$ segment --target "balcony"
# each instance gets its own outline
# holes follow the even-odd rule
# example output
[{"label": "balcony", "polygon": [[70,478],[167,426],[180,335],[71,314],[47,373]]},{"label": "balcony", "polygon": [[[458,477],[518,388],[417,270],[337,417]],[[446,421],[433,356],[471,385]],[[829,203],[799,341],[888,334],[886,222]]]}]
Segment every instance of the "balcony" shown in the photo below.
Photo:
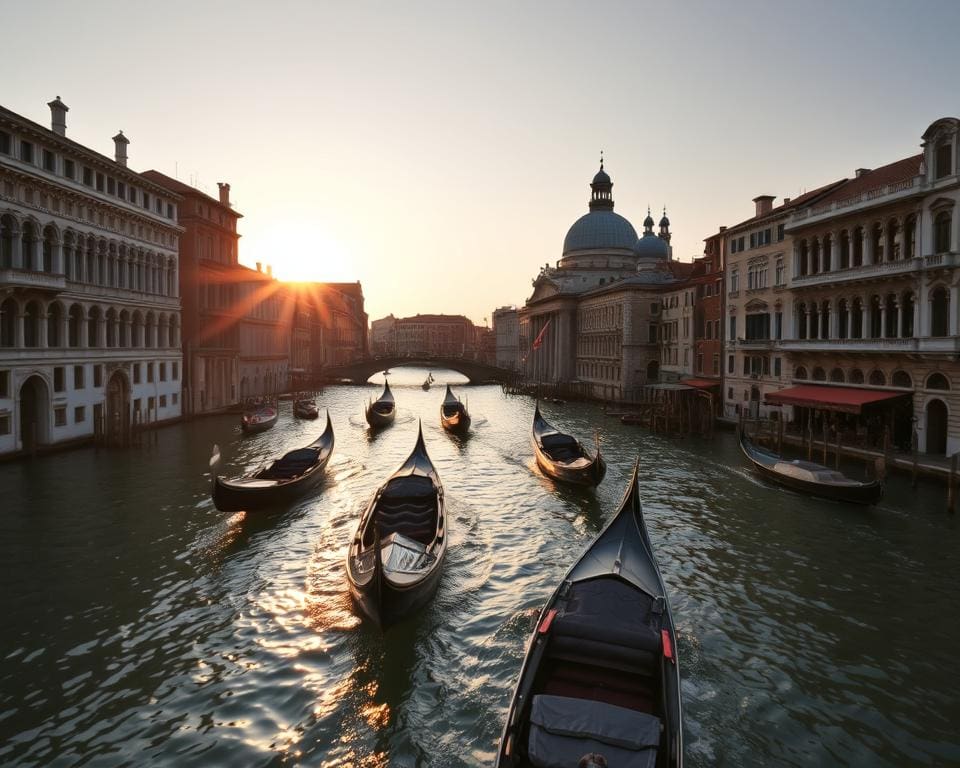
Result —
[{"label": "balcony", "polygon": [[771,339],[749,339],[739,338],[737,341],[737,347],[745,349],[772,349],[774,345],[775,341]]},{"label": "balcony", "polygon": [[[791,339],[780,342],[782,348],[787,351],[813,351],[862,352],[908,352],[920,350],[918,338],[854,338],[852,339]],[[944,339],[935,339],[935,341],[944,341]]]},{"label": "balcony", "polygon": [[51,291],[57,293],[66,290],[66,277],[62,275],[11,268],[0,270],[0,285],[5,287],[24,288]]},{"label": "balcony", "polygon": [[786,227],[788,232],[799,226],[805,226],[836,215],[840,212],[847,214],[910,197],[920,193],[923,180],[918,176],[906,180],[878,187],[845,199],[800,210],[795,213]]},{"label": "balcony", "polygon": [[866,265],[808,275],[793,277],[793,288],[811,287],[825,285],[834,285],[848,282],[881,278],[915,272],[922,267],[923,260],[919,258]]}]

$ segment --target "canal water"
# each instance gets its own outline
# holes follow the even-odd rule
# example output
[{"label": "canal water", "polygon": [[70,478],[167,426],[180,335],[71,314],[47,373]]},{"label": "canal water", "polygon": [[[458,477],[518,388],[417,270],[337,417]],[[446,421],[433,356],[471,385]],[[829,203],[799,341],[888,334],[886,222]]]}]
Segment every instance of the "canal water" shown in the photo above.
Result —
[{"label": "canal water", "polygon": [[[558,426],[587,439],[598,426],[610,469],[597,491],[560,489],[536,470],[528,440],[534,402],[490,386],[460,388],[474,418],[472,433],[462,440],[444,434],[438,423],[444,382],[463,382],[458,374],[436,370],[433,389],[422,391],[426,369],[399,368],[390,376],[399,409],[396,424],[374,436],[365,428],[362,406],[378,387],[330,387],[317,401],[332,412],[337,444],[325,487],[285,512],[265,517],[220,513],[210,503],[208,459],[213,442],[221,446],[228,475],[252,469],[268,457],[312,441],[324,424],[296,421],[284,401],[278,426],[260,436],[242,437],[233,416],[214,417],[160,430],[156,445],[119,453],[83,449],[0,467],[0,764],[20,766],[477,766],[491,763],[529,632],[546,597],[614,510],[636,456],[640,456],[645,514],[678,625],[687,766],[943,765],[960,763],[958,574],[960,542],[957,519],[944,513],[944,490],[893,478],[881,506],[866,509],[810,499],[765,485],[745,465],[729,432],[711,439],[664,439],[621,424],[591,404],[546,405],[544,415]],[[383,635],[360,621],[350,602],[343,569],[347,543],[370,496],[414,446],[418,418],[445,488],[451,516],[451,544],[439,592],[427,609]]]}]

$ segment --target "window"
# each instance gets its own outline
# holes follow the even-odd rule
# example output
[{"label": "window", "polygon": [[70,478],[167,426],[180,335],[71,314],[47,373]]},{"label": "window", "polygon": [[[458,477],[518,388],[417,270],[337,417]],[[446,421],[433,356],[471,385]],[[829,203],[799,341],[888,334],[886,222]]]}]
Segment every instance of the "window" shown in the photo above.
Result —
[{"label": "window", "polygon": [[111,195],[115,195],[116,191],[116,181],[111,177],[107,177],[107,193]]},{"label": "window", "polygon": [[0,152],[9,155],[11,152],[11,135],[3,131],[0,131]]},{"label": "window", "polygon": [[770,340],[770,317],[769,313],[747,314],[746,321],[745,338],[749,340]]},{"label": "window", "polygon": [[750,234],[750,246],[749,246],[751,249],[757,247],[757,234],[759,234],[755,232]]},{"label": "window", "polygon": [[102,378],[103,378],[103,365],[94,365],[93,372],[94,370],[94,387],[101,387],[103,384]]},{"label": "window", "polygon": [[171,379],[175,381],[179,379],[179,363],[175,361],[171,363],[172,368],[171,375]]},{"label": "window", "polygon": [[152,396],[148,398],[148,412],[152,412],[155,411],[155,397]]},{"label": "window", "polygon": [[951,174],[952,168],[952,148],[949,141],[945,141],[938,145],[936,149],[935,164],[935,179],[939,179]]},{"label": "window", "polygon": [[733,389],[732,387],[728,387],[727,395],[727,399],[732,400],[734,397]]},{"label": "window", "polygon": [[93,186],[93,171],[88,167],[83,167],[82,172],[82,183],[87,186]]},{"label": "window", "polygon": [[656,343],[657,339],[657,326],[653,324],[648,325],[648,343]]},{"label": "window", "polygon": [[65,426],[67,421],[66,414],[66,406],[62,406],[54,409],[54,426],[59,427]]},{"label": "window", "polygon": [[142,406],[142,402],[140,398],[138,398],[133,401],[133,410],[135,414],[140,414]]},{"label": "window", "polygon": [[54,367],[54,392],[63,392],[65,389],[65,370],[63,366]]},{"label": "window", "polygon": [[714,354],[712,361],[712,374],[716,375],[719,373],[720,359],[719,354]]},{"label": "window", "polygon": [[738,269],[734,268],[731,272],[730,277],[730,292],[737,292],[739,289],[739,274]]},{"label": "window", "polygon": [[55,157],[54,153],[46,149],[42,149],[43,169],[54,173],[55,169]]},{"label": "window", "polygon": [[781,365],[781,357],[774,357],[774,376],[779,377],[781,376],[781,372],[782,368]]},{"label": "window", "polygon": [[737,338],[737,327],[736,316],[731,316],[729,319],[729,339],[733,340]]},{"label": "window", "polygon": [[140,363],[133,363],[133,383],[137,384],[141,383],[141,370]]},{"label": "window", "polygon": [[148,193],[144,192],[142,196],[142,206],[144,209],[149,210],[150,204],[151,199]]},{"label": "window", "polygon": [[74,368],[74,389],[79,390],[84,388],[84,367],[81,365],[76,365]]},{"label": "window", "polygon": [[21,141],[20,159],[25,162],[30,163],[34,163],[34,147],[32,143],[25,141]]},{"label": "window", "polygon": [[934,222],[934,253],[944,253],[951,250],[950,245],[951,214],[947,210],[936,215]]},{"label": "window", "polygon": [[777,341],[782,339],[783,320],[783,313],[779,311],[774,314],[774,337]]},{"label": "window", "polygon": [[713,321],[714,327],[714,338],[718,340],[721,338],[720,324],[720,320]]},{"label": "window", "polygon": [[136,188],[131,186],[128,191],[128,200],[135,203],[137,198],[137,192]]},{"label": "window", "polygon": [[0,415],[0,435],[6,435],[10,434],[10,420],[9,415],[3,414],[5,415]]},{"label": "window", "polygon": [[77,406],[74,410],[74,423],[81,423],[85,421],[85,406]]},{"label": "window", "polygon": [[776,262],[775,275],[775,286],[781,286],[785,285],[785,270],[784,261],[782,258],[778,258]]},{"label": "window", "polygon": [[10,371],[0,371],[0,398],[5,398],[9,397],[9,391]]},{"label": "window", "polygon": [[731,353],[728,357],[728,363],[727,370],[728,374],[733,374],[735,371],[735,357]]},{"label": "window", "polygon": [[70,179],[75,179],[75,165],[73,160],[65,159],[64,162],[64,176]]},{"label": "window", "polygon": [[171,396],[171,401],[174,406],[178,404],[178,393],[173,393]]},{"label": "window", "polygon": [[168,203],[166,207],[167,211],[166,216],[169,220],[174,218],[173,208],[173,204]]},{"label": "window", "polygon": [[126,186],[124,182],[118,181],[116,184],[116,196],[121,199],[124,199],[126,196]]},{"label": "window", "polygon": [[154,380],[154,364],[151,362],[147,364],[147,382],[151,384]]},{"label": "window", "polygon": [[159,398],[159,405],[162,409],[163,408],[167,407],[167,396],[162,394]]},{"label": "window", "polygon": [[161,361],[158,365],[159,371],[159,380],[162,382],[167,380],[166,372],[166,363]]},{"label": "window", "polygon": [[104,192],[104,184],[105,178],[103,174],[97,171],[96,176],[96,183],[95,187],[97,191]]}]

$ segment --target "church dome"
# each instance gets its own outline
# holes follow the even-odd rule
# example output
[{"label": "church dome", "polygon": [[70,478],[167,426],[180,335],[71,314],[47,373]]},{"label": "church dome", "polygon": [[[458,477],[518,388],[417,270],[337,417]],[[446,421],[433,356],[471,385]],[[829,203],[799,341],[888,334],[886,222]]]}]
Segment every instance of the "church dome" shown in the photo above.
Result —
[{"label": "church dome", "polygon": [[601,165],[600,169],[594,177],[593,176],[592,184],[610,184],[611,180],[609,176],[605,171]]},{"label": "church dome", "polygon": [[609,210],[594,210],[578,219],[570,228],[564,240],[563,255],[576,251],[594,249],[621,249],[633,251],[637,243],[637,235],[635,229],[627,219]]},{"label": "church dome", "polygon": [[[669,248],[667,242],[648,230],[641,239],[636,244],[636,251],[641,258],[667,259],[669,254]],[[652,227],[652,218],[650,220]]]}]

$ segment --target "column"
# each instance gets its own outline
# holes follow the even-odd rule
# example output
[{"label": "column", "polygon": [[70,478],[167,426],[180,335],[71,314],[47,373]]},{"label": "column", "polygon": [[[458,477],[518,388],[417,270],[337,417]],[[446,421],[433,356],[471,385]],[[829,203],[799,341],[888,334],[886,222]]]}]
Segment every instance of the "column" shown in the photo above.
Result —
[{"label": "column", "polygon": [[52,270],[53,274],[66,274],[66,271],[64,261],[64,248],[61,240],[55,240],[52,245]]},{"label": "column", "polygon": [[25,348],[25,314],[19,310],[15,316],[15,348]]},{"label": "column", "polygon": [[[913,334],[915,338],[927,335],[921,325],[921,305],[923,301],[922,296],[922,291],[918,291],[914,297],[913,310],[913,327],[914,331]],[[922,280],[921,282],[921,290],[922,288]]]},{"label": "column", "polygon": [[830,242],[831,246],[830,251],[830,270],[833,271],[840,269],[840,234],[836,232],[830,232]]},{"label": "column", "polygon": [[59,332],[60,340],[60,346],[65,348],[69,347],[69,325],[70,319],[69,310],[62,314]]},{"label": "column", "polygon": [[808,340],[812,338],[811,334],[812,332],[812,324],[811,311],[808,305],[805,309],[806,337]]},{"label": "column", "polygon": [[48,348],[48,314],[42,311],[38,316],[37,321],[39,326],[37,332],[38,348]]},{"label": "column", "polygon": [[[953,336],[958,335],[958,315],[957,311],[958,305],[958,298],[960,298],[960,289],[956,284],[950,287],[948,310],[948,335]],[[960,218],[956,212],[954,212],[954,218]]]},{"label": "column", "polygon": [[98,318],[96,331],[97,335],[97,344],[98,348],[106,348],[106,322],[105,317],[102,315]]},{"label": "column", "polygon": [[899,298],[895,305],[895,309],[897,313],[897,338],[903,338],[903,325],[904,315],[903,306]]},{"label": "column", "polygon": [[[834,311],[833,302],[830,302],[827,306],[825,316],[823,320],[824,330],[823,328],[822,338],[827,339],[834,339],[838,337],[836,325],[837,321],[837,312]],[[834,249],[831,246],[831,251]]]},{"label": "column", "polygon": [[11,264],[14,269],[22,269],[23,265],[21,231],[15,224],[11,230]]},{"label": "column", "polygon": [[863,263],[865,265],[873,264],[873,244],[872,227],[868,226],[862,227],[862,241]]},{"label": "column", "polygon": [[885,301],[881,301],[880,306],[880,338],[883,339],[887,338],[886,333],[886,329],[887,309]]},{"label": "column", "polygon": [[861,332],[859,338],[864,339],[869,338],[868,308],[868,302],[861,302]]}]

